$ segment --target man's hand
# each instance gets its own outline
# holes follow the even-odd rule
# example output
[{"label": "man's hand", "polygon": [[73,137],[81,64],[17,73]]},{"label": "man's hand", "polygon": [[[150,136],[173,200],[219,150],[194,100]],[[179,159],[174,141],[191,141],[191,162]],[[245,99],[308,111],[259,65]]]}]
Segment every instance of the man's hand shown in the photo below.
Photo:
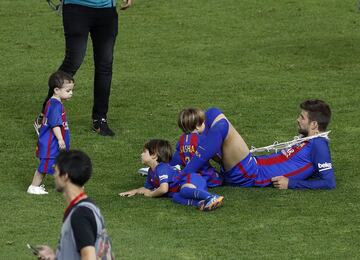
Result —
[{"label": "man's hand", "polygon": [[276,176],[278,177],[274,177],[271,179],[275,188],[280,189],[288,189],[288,187],[289,179],[287,177],[281,176]]},{"label": "man's hand", "polygon": [[55,258],[55,254],[53,250],[48,246],[44,245],[40,245],[42,246],[37,246],[38,250],[39,250],[38,255],[38,259],[45,260],[54,260]]},{"label": "man's hand", "polygon": [[120,10],[125,10],[131,6],[133,2],[133,0],[124,0],[120,8]]}]

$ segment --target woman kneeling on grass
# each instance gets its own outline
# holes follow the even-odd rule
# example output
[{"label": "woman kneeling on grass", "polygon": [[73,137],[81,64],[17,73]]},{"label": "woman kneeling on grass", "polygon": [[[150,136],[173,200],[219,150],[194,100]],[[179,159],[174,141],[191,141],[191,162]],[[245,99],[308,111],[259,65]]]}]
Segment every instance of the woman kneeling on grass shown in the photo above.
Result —
[{"label": "woman kneeling on grass", "polygon": [[181,175],[177,169],[169,165],[173,152],[170,144],[168,141],[159,139],[152,139],[144,145],[144,149],[141,155],[142,163],[150,168],[144,187],[142,187],[125,192],[119,193],[120,196],[126,197],[130,197],[137,194],[141,194],[147,197],[158,197],[164,196],[172,197],[173,202],[190,206],[194,206],[203,211],[208,211],[216,209],[223,204],[224,197],[209,193],[207,190],[207,184],[205,179],[196,173]]}]

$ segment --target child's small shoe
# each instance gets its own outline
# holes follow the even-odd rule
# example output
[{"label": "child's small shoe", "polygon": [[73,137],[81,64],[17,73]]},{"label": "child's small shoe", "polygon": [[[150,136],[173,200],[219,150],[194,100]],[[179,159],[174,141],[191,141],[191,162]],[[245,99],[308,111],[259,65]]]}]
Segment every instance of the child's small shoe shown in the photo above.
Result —
[{"label": "child's small shoe", "polygon": [[148,174],[148,170],[149,172],[150,167],[143,167],[145,168],[140,168],[138,171],[138,173],[142,176],[147,176]]},{"label": "child's small shoe", "polygon": [[38,186],[30,185],[27,190],[28,195],[29,194],[38,195],[45,195],[49,193],[45,190],[45,186],[44,185]]},{"label": "child's small shoe", "polygon": [[197,208],[201,211],[203,211],[205,206],[205,200],[202,200],[198,202],[198,204]]},{"label": "child's small shoe", "polygon": [[[199,202],[199,209],[202,211],[210,211],[215,209],[223,205],[224,197],[215,194],[213,195],[207,199],[202,203],[202,201]],[[201,205],[200,204],[201,202]]]}]

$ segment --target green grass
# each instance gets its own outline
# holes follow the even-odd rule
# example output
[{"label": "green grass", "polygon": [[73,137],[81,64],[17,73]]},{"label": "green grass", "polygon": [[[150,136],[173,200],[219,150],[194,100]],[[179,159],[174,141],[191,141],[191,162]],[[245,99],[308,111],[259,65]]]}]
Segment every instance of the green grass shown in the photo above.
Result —
[{"label": "green grass", "polygon": [[[292,0],[265,1],[253,0],[197,1],[137,0],[132,8],[119,14],[119,34],[116,46],[113,82],[109,117],[111,126],[117,133],[116,138],[104,138],[90,133],[90,115],[92,103],[93,62],[90,42],[85,61],[76,76],[75,96],[66,105],[72,137],[72,147],[84,150],[91,156],[95,170],[94,176],[87,186],[87,191],[100,207],[113,240],[116,255],[122,259],[316,259],[349,259],[359,257],[360,251],[359,157],[360,111],[359,98],[360,44],[359,17],[356,1]],[[136,170],[140,167],[139,156],[144,142],[151,138],[165,138],[175,142],[180,132],[176,124],[178,111],[187,106],[209,107],[219,106],[250,145],[261,146],[270,144],[275,140],[284,141],[294,136],[299,103],[305,99],[317,97],[329,102],[333,111],[333,120],[330,126],[332,155],[337,179],[337,189],[332,191],[279,191],[272,188],[259,189],[255,188],[245,189],[222,187],[214,190],[226,197],[224,208],[208,213],[174,204],[168,199],[119,198],[116,193],[143,185],[144,178],[137,175]],[[1,167],[0,182],[2,206],[0,216],[0,259],[33,259],[25,243],[57,245],[65,205],[62,196],[55,192],[52,177],[45,179],[50,195],[43,197],[30,196],[25,193],[37,164],[35,153],[36,137],[31,126],[47,92],[47,78],[60,64],[63,58],[64,46],[61,18],[53,15],[44,1],[21,1],[1,0],[0,5],[0,90],[0,109],[3,125],[0,132],[0,155]]]}]

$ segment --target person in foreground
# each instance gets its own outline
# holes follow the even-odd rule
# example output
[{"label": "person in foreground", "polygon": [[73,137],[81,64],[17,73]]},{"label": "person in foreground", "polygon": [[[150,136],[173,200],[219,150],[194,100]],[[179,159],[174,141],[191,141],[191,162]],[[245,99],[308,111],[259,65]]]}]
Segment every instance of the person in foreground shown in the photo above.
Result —
[{"label": "person in foreground", "polygon": [[297,120],[298,126],[298,132],[303,136],[312,138],[298,143],[291,147],[269,155],[256,156],[250,153],[249,149],[244,140],[221,111],[216,108],[212,108],[206,111],[205,132],[206,138],[199,144],[195,155],[183,170],[183,175],[189,172],[195,172],[221,149],[222,151],[222,163],[224,178],[224,182],[229,185],[243,187],[260,186],[260,187],[272,185],[279,189],[334,189],[336,185],[335,177],[331,159],[328,141],[328,137],[318,136],[325,132],[330,121],[331,117],[331,111],[329,105],[325,102],[321,100],[307,100],[300,104],[300,114]]},{"label": "person in foreground", "polygon": [[142,163],[150,167],[144,186],[139,188],[120,193],[118,195],[125,197],[130,197],[137,194],[141,194],[147,197],[157,197],[166,196],[172,198],[173,202],[178,203],[183,205],[194,206],[203,211],[208,211],[216,209],[223,204],[224,197],[209,193],[207,190],[207,184],[205,179],[200,174],[194,173],[188,173],[180,178],[181,174],[177,169],[169,164],[172,157],[172,149],[170,144],[168,141],[159,139],[152,139],[144,145],[144,149],[141,155]]},{"label": "person in foreground", "polygon": [[70,133],[65,110],[62,102],[71,98],[73,94],[74,80],[72,76],[62,71],[57,71],[51,75],[48,82],[49,88],[49,93],[52,93],[51,97],[47,102],[45,107],[44,114],[39,132],[37,145],[36,154],[40,161],[38,168],[35,172],[31,185],[27,188],[27,193],[37,195],[45,195],[49,193],[45,189],[44,185],[41,184],[46,174],[54,175],[54,167],[55,159],[60,150],[64,149],[68,150],[70,145]]},{"label": "person in foreground", "polygon": [[83,187],[90,178],[92,174],[92,164],[90,159],[84,152],[73,150],[71,151],[63,151],[57,156],[55,167],[55,185],[57,191],[63,193],[67,206],[64,215],[60,239],[55,253],[49,246],[43,245],[37,246],[39,259],[56,259],[60,260],[77,259],[104,259],[113,259],[111,243],[104,227],[104,221],[99,209],[88,197]]}]

